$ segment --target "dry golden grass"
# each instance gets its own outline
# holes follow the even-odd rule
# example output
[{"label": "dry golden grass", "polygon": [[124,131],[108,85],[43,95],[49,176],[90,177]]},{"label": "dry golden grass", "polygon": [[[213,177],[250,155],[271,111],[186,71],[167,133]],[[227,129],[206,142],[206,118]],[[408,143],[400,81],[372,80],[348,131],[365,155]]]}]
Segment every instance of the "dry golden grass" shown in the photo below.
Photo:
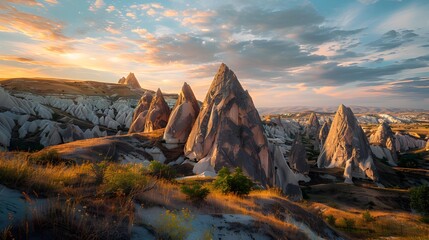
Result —
[{"label": "dry golden grass", "polygon": [[[388,237],[393,237],[396,239],[429,239],[429,225],[419,221],[419,216],[409,213],[401,211],[392,211],[370,210],[368,211],[375,220],[366,222],[362,214],[367,210],[351,208],[343,209],[338,209],[322,203],[306,202],[307,208],[311,211],[320,211],[324,217],[331,216],[335,217],[335,222],[334,227],[345,233],[350,237],[358,239],[380,239]],[[344,219],[350,219],[354,221],[355,225],[353,228],[348,229],[344,224]]]}]

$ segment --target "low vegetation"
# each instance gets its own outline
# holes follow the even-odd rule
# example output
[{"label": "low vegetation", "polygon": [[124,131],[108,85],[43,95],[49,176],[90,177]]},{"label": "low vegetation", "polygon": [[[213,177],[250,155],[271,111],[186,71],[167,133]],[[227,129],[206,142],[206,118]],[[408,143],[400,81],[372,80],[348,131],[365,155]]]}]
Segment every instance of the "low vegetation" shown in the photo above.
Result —
[{"label": "low vegetation", "polygon": [[181,240],[186,238],[192,229],[192,223],[193,217],[191,213],[188,209],[183,209],[180,211],[176,211],[166,210],[166,212],[160,216],[160,218],[156,221],[155,226],[156,231],[159,239],[174,239]]},{"label": "low vegetation", "polygon": [[208,195],[210,192],[209,188],[203,187],[201,184],[195,183],[191,185],[185,185],[181,186],[181,192],[185,194],[189,200],[190,200],[194,203],[200,203],[205,200]]},{"label": "low vegetation", "polygon": [[246,176],[242,172],[241,168],[236,168],[232,174],[228,168],[224,167],[218,172],[218,176],[214,182],[214,187],[220,191],[225,194],[231,193],[240,196],[248,195],[254,185],[252,181]]},{"label": "low vegetation", "polygon": [[420,213],[425,217],[429,217],[429,185],[424,185],[410,189],[410,202],[411,208],[415,209],[416,211]]},{"label": "low vegetation", "polygon": [[151,162],[148,168],[148,174],[155,177],[160,179],[171,180],[175,178],[176,176],[176,172],[174,169],[167,165],[163,164],[158,161],[151,161]]}]

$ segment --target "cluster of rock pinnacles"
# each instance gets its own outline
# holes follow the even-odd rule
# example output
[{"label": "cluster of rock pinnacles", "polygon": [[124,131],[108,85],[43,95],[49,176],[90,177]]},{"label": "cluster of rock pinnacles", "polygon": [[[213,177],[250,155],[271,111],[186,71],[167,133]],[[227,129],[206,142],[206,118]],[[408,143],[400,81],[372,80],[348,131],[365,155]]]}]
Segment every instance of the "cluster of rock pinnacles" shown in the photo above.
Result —
[{"label": "cluster of rock pinnacles", "polygon": [[[200,106],[190,86],[185,82],[174,107],[170,110],[159,88],[154,97],[148,91],[142,96],[134,112],[132,124],[128,133],[149,132],[159,129],[165,128],[163,138],[167,144],[183,144],[185,157],[197,162],[193,170],[195,174],[201,174],[205,172],[215,173],[223,167],[233,168],[238,167],[242,168],[244,173],[264,186],[274,186],[278,187],[292,198],[297,199],[303,198],[295,173],[305,175],[309,173],[309,166],[307,162],[306,150],[299,136],[295,139],[287,161],[279,147],[269,142],[264,134],[264,129],[259,115],[248,92],[243,89],[236,76],[225,64],[221,64],[220,68],[215,76],[202,105]],[[340,105],[332,122],[328,119],[321,127],[316,114],[312,113],[304,130],[305,135],[310,139],[315,150],[321,150],[316,163],[319,168],[327,168],[338,167],[344,169],[345,183],[352,183],[352,178],[368,178],[374,181],[379,181],[369,142],[351,109],[343,105]],[[376,142],[394,153],[399,142],[395,140],[388,124],[382,124],[375,135],[371,137],[371,143]]]}]

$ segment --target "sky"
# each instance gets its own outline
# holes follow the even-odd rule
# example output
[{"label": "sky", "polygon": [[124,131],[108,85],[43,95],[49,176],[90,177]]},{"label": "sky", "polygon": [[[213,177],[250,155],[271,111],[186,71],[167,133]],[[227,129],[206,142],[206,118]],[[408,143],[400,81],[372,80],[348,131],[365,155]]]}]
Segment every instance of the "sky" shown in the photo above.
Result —
[{"label": "sky", "polygon": [[334,106],[339,104],[368,106],[405,107],[429,109],[429,0],[282,0],[188,1],[184,0],[162,1],[89,0],[0,0],[0,78],[25,77],[45,77],[116,82],[122,77],[133,71],[143,88],[172,93],[179,92],[184,81],[190,84],[198,100],[203,100],[220,63],[224,62],[234,71],[244,88],[248,90],[257,107],[306,106]]}]

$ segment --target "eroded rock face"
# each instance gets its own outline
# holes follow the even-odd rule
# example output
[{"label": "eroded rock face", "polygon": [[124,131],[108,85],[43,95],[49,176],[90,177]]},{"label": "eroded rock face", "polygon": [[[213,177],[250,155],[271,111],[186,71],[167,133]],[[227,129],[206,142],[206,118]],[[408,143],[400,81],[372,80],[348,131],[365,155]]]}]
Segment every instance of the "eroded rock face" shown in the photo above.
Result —
[{"label": "eroded rock face", "polygon": [[320,149],[321,148],[322,148],[324,144],[329,133],[330,127],[331,124],[327,122],[324,122],[324,123],[320,129],[319,134]]},{"label": "eroded rock face", "polygon": [[259,115],[248,92],[243,89],[236,76],[225,64],[222,64],[219,69],[212,83],[193,127],[184,148],[185,155],[189,158],[198,160],[205,159],[209,166],[218,172],[224,166],[231,168],[241,167],[244,173],[253,179],[265,185],[272,182],[272,160],[271,160],[267,142]]},{"label": "eroded rock face", "polygon": [[426,141],[419,139],[414,138],[407,134],[401,134],[400,132],[396,132],[395,135],[395,146],[397,151],[403,152],[407,151],[411,149],[417,149],[425,147],[426,143]]},{"label": "eroded rock face", "polygon": [[393,133],[390,127],[387,122],[382,122],[384,123],[380,124],[376,132],[370,136],[370,144],[373,145],[379,146],[387,149],[391,152],[390,156],[386,156],[386,157],[393,166],[397,163],[397,156],[396,152],[397,152],[395,144],[395,138]]},{"label": "eroded rock face", "polygon": [[129,129],[128,133],[132,133],[143,132],[144,130],[145,125],[146,121],[146,117],[151,103],[153,99],[153,95],[148,92],[146,92],[141,98],[136,108],[135,108],[132,120],[132,123]]},{"label": "eroded rock face", "polygon": [[281,151],[280,147],[274,144],[269,144],[270,153],[273,160],[273,185],[278,187],[287,195],[294,201],[302,200],[302,192],[298,184],[298,180],[293,172],[290,168],[285,159]]},{"label": "eroded rock face", "polygon": [[170,109],[164,98],[160,89],[158,89],[156,94],[154,98],[153,98],[147,113],[146,120],[144,128],[144,132],[149,132],[166,127],[170,114]]},{"label": "eroded rock face", "polygon": [[325,143],[318,158],[317,163],[319,168],[328,168],[337,167],[344,168],[344,172],[345,182],[352,183],[352,177],[361,178],[365,178],[367,177],[375,181],[377,180],[377,175],[374,163],[371,154],[369,143],[362,129],[358,124],[357,120],[350,108],[340,105],[335,116]]},{"label": "eroded rock face", "polygon": [[319,136],[320,126],[319,121],[316,114],[313,111],[310,115],[310,116],[305,129],[305,132],[308,138],[309,138],[313,145],[313,149],[315,150],[319,150],[319,139],[318,134]]},{"label": "eroded rock face", "polygon": [[118,82],[120,84],[125,84],[131,86],[131,87],[136,89],[141,88],[141,87],[137,79],[134,74],[130,72],[127,78],[122,77]]},{"label": "eroded rock face", "polygon": [[186,142],[191,131],[194,123],[199,113],[200,108],[198,103],[190,86],[185,82],[179,95],[179,97],[172,111],[167,124],[164,134],[163,139],[168,143],[184,143]]},{"label": "eroded rock face", "polygon": [[300,173],[307,174],[309,173],[309,166],[307,162],[307,158],[305,146],[302,143],[300,137],[297,137],[297,138],[292,146],[290,154],[288,161],[292,169],[293,169]]}]

